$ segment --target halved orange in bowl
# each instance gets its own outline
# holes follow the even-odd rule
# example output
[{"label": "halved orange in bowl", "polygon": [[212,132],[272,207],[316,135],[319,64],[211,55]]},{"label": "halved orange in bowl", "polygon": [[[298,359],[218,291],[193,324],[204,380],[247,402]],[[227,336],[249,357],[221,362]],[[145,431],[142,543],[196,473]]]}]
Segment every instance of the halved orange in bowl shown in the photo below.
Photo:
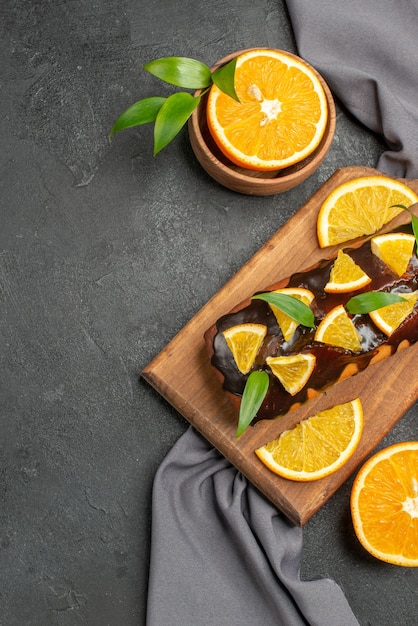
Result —
[{"label": "halved orange in bowl", "polygon": [[300,57],[283,51],[271,49],[253,49],[240,54],[237,58],[235,73],[235,88],[239,102],[224,93],[215,85],[211,87],[207,104],[207,121],[210,133],[219,148],[230,161],[244,168],[261,171],[280,170],[300,162],[312,154],[319,145],[326,131],[329,112],[326,95],[316,71]]}]

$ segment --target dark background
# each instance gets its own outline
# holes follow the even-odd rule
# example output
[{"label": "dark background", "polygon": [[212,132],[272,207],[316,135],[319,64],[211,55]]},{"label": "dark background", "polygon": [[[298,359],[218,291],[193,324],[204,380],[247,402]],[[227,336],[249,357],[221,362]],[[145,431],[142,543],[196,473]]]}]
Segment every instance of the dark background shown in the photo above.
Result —
[{"label": "dark background", "polygon": [[[140,371],[253,253],[340,167],[350,165],[374,166],[385,146],[338,106],[337,131],[330,153],[318,171],[298,188],[278,196],[263,198],[241,196],[217,185],[202,170],[191,151],[186,130],[155,159],[152,155],[152,125],[122,132],[109,143],[108,132],[122,110],[139,98],[173,92],[140,68],[150,59],[172,55],[190,56],[211,64],[228,53],[248,47],[265,46],[296,50],[284,1],[278,0],[96,0],[3,0],[0,7],[0,191],[1,213],[0,246],[1,363],[0,470],[0,626],[129,626],[144,625],[150,541],[152,478],[162,459],[187,426],[186,421],[140,378]],[[330,576],[341,585],[362,626],[417,625],[417,570],[390,566],[372,559],[357,544],[349,517],[350,479],[306,526],[302,578]],[[413,406],[382,444],[417,438],[418,405]]]}]

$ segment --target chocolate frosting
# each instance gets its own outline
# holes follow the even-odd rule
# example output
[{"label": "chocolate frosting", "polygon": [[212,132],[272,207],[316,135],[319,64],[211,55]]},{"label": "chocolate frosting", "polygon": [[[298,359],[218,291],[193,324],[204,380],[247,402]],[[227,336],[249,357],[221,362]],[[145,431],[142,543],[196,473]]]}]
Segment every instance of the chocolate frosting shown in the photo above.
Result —
[{"label": "chocolate frosting", "polygon": [[[389,338],[375,326],[368,314],[351,315],[352,320],[361,337],[361,352],[354,352],[315,341],[315,328],[299,326],[289,342],[285,342],[275,317],[268,303],[261,300],[252,300],[249,304],[220,318],[216,323],[216,332],[212,343],[213,353],[211,361],[222,377],[224,390],[238,397],[242,395],[248,375],[244,375],[238,370],[231,352],[222,334],[226,328],[249,322],[263,324],[267,327],[267,334],[254,363],[252,370],[265,370],[269,376],[269,388],[265,399],[253,423],[261,419],[268,419],[284,414],[290,409],[306,401],[313,392],[321,392],[339,380],[347,366],[353,364],[355,373],[366,369],[383,344],[388,345],[393,354],[401,342],[406,341],[413,345],[418,339],[418,312],[417,307]],[[344,250],[371,277],[371,282],[364,288],[346,294],[329,294],[324,291],[334,260],[324,260],[309,270],[292,274],[285,287],[299,287],[309,289],[315,296],[311,306],[314,314],[316,327],[329,311],[339,304],[345,305],[352,296],[368,291],[388,291],[401,294],[418,290],[418,258],[415,250],[405,274],[401,278],[393,273],[371,250],[370,239],[358,248],[348,248]],[[300,352],[314,354],[316,358],[315,369],[304,388],[293,396],[286,391],[266,363],[266,357],[295,354]],[[412,232],[410,225],[402,228],[397,228],[396,232]]]}]

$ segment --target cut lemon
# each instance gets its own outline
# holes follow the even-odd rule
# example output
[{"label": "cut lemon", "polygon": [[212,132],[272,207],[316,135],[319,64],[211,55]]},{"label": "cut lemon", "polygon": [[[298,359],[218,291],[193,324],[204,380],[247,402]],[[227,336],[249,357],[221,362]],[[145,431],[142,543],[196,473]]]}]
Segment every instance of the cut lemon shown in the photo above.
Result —
[{"label": "cut lemon", "polygon": [[[286,342],[290,340],[299,324],[299,323],[278,308],[274,305],[269,305],[273,312]],[[310,290],[303,288],[284,288],[271,292],[274,293],[279,293],[289,295],[301,301],[308,306],[310,305],[314,298],[314,294]]]},{"label": "cut lemon", "polygon": [[415,305],[418,299],[418,291],[410,293],[400,293],[399,295],[406,299],[405,300],[397,303],[385,306],[369,313],[369,316],[377,327],[389,337],[413,311]]},{"label": "cut lemon", "polygon": [[351,319],[348,315],[343,305],[338,305],[327,314],[318,326],[314,337],[316,341],[322,342],[356,352],[361,350],[361,343],[359,334],[354,325]]},{"label": "cut lemon", "polygon": [[406,271],[412,255],[415,243],[415,239],[414,235],[403,233],[389,233],[374,237],[371,241],[371,251],[381,260],[395,273],[401,277]]},{"label": "cut lemon", "polygon": [[388,447],[373,455],[362,467],[356,477],[352,488],[350,504],[353,523],[356,535],[364,548],[374,557],[391,564],[410,567],[418,567],[418,442],[402,442]]},{"label": "cut lemon", "polygon": [[367,176],[348,181],[336,187],[326,199],[320,208],[317,220],[317,234],[320,247],[335,245],[355,238],[360,236],[373,234],[404,209],[392,205],[401,204],[408,207],[418,201],[418,196],[406,185],[396,180],[387,177],[377,176]]},{"label": "cut lemon", "polygon": [[267,327],[261,324],[247,323],[230,327],[222,333],[231,351],[237,366],[240,372],[245,375],[250,371],[260,348],[267,333]]},{"label": "cut lemon", "polygon": [[211,87],[207,104],[207,118],[209,130],[219,148],[232,162],[245,168],[264,171],[281,169],[299,162],[311,154],[318,146],[324,134],[328,118],[328,107],[325,93],[315,70],[300,58],[289,53],[268,49],[256,49],[238,55],[235,72],[235,88],[239,102],[225,94],[215,84]]},{"label": "cut lemon", "polygon": [[308,354],[300,353],[295,355],[272,357],[267,357],[266,361],[272,372],[280,381],[283,386],[289,394],[294,395],[298,393],[306,384],[315,368],[316,358],[313,354],[307,353]]},{"label": "cut lemon", "polygon": [[363,427],[363,411],[360,399],[356,399],[350,402],[334,406],[333,408],[320,412],[302,421],[293,429],[283,432],[278,438],[255,450],[258,457],[271,471],[285,478],[297,481],[311,481],[326,477],[341,468],[352,455],[357,447],[360,440]]},{"label": "cut lemon", "polygon": [[341,293],[354,291],[363,287],[370,283],[371,279],[354,261],[348,254],[340,250],[330,272],[330,277],[328,282],[324,288],[325,292],[332,293]]}]

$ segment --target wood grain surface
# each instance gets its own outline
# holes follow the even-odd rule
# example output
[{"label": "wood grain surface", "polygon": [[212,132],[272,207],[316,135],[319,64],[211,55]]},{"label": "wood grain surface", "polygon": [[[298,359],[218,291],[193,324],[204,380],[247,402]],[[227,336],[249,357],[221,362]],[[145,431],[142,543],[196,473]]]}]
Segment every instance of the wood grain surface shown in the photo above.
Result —
[{"label": "wood grain surface", "polygon": [[[362,167],[347,167],[337,171],[253,257],[244,265],[143,370],[142,377],[153,387],[262,492],[296,524],[303,525],[335,492],[418,398],[418,380],[412,374],[418,362],[418,343],[348,379],[344,380],[298,409],[276,420],[262,421],[249,428],[239,439],[235,439],[237,413],[225,396],[208,358],[203,336],[205,331],[222,315],[229,312],[235,305],[254,293],[291,274],[313,265],[321,259],[335,256],[337,248],[319,249],[316,235],[316,221],[319,208],[326,196],[338,185],[348,180],[367,175],[382,175],[378,170]],[[364,410],[364,431],[356,452],[342,468],[328,478],[308,483],[299,483],[283,479],[267,469],[255,455],[254,450],[310,415],[341,402],[348,401],[360,396]],[[408,214],[404,211],[390,226],[408,221]],[[402,180],[418,193],[418,181]],[[413,209],[418,215],[418,204]]]}]

